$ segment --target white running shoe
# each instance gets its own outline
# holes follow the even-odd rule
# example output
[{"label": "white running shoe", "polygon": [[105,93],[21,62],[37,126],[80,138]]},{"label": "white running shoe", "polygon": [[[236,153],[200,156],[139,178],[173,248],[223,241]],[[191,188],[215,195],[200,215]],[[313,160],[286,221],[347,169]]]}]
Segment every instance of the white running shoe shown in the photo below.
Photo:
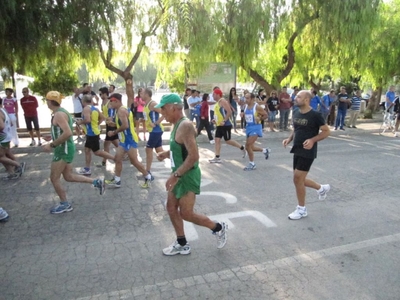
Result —
[{"label": "white running shoe", "polygon": [[7,221],[7,220],[9,217],[8,213],[2,208],[0,206],[0,221],[4,222]]},{"label": "white running shoe", "polygon": [[248,154],[246,149],[244,148],[245,149],[241,150],[243,153],[243,154],[242,158],[246,158]]},{"label": "white running shoe", "polygon": [[221,158],[218,158],[216,157],[208,161],[211,163],[222,163],[222,162]]},{"label": "white running shoe", "polygon": [[247,171],[257,170],[256,169],[256,165],[251,163],[250,163],[242,170]]},{"label": "white running shoe", "polygon": [[303,209],[298,206],[297,206],[295,211],[288,215],[288,218],[292,220],[297,220],[306,217],[308,215],[307,212],[307,210],[304,206],[304,209]]},{"label": "white running shoe", "polygon": [[191,253],[191,248],[188,242],[185,246],[181,246],[177,241],[174,241],[169,247],[165,248],[162,250],[164,255],[169,256],[173,256],[179,254],[183,255],[187,255]]},{"label": "white running shoe", "polygon": [[226,244],[227,240],[227,235],[228,225],[224,222],[220,222],[220,223],[222,227],[223,228],[219,231],[212,234],[216,235],[217,241],[217,248],[219,249],[223,248]]},{"label": "white running shoe", "polygon": [[210,144],[215,144],[215,140],[210,140],[210,142],[209,140]]},{"label": "white running shoe", "polygon": [[330,190],[330,185],[328,184],[324,184],[326,185],[321,185],[321,186],[323,190],[322,192],[317,191],[319,198],[319,200],[325,200],[327,196],[327,194]]},{"label": "white running shoe", "polygon": [[82,168],[78,170],[78,174],[85,175],[91,175],[91,170],[89,168],[83,167],[85,168]]},{"label": "white running shoe", "polygon": [[267,148],[265,148],[265,151],[264,149],[263,153],[265,157],[265,159],[268,159],[271,152],[271,149]]}]

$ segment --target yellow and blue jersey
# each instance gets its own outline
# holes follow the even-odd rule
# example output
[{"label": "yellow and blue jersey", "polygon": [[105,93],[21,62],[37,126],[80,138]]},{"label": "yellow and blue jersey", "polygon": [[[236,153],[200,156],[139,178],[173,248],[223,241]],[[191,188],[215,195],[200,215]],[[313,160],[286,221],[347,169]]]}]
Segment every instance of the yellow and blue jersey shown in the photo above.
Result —
[{"label": "yellow and blue jersey", "polygon": [[163,125],[161,124],[157,125],[153,128],[151,125],[152,123],[156,123],[159,119],[160,118],[160,114],[153,110],[152,112],[149,108],[150,103],[154,102],[152,101],[150,101],[144,108],[144,117],[146,125],[146,128],[149,133],[154,132],[163,132]]},{"label": "yellow and blue jersey", "polygon": [[[128,144],[133,142],[133,143],[137,144],[138,142],[138,137],[135,130],[133,113],[125,107],[121,107],[122,109],[126,109],[128,112],[128,128],[118,133],[119,139],[121,143],[126,143]],[[116,114],[115,118],[115,122],[118,129],[122,124],[121,120],[119,120],[118,115],[119,114]]]},{"label": "yellow and blue jersey", "polygon": [[[90,123],[85,124],[86,129],[85,131],[87,136],[95,136],[100,134],[100,129],[99,118],[100,114],[98,109],[96,107],[92,106],[90,106],[91,111],[90,115],[90,119],[91,119]],[[84,115],[83,118],[84,120]]]},{"label": "yellow and blue jersey", "polygon": [[230,119],[229,119],[224,123],[222,124],[223,120],[224,121],[227,111],[221,106],[220,105],[220,101],[219,101],[215,104],[214,111],[214,116],[216,123],[217,126],[232,126],[232,123]]}]

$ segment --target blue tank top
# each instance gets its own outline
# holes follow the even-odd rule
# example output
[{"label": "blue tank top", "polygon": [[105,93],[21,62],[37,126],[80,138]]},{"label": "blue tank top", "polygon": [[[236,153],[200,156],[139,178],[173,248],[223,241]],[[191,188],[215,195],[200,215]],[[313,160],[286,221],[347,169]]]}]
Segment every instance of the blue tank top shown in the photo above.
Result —
[{"label": "blue tank top", "polygon": [[245,117],[245,119],[248,127],[249,126],[257,125],[259,124],[256,119],[255,116],[257,103],[254,103],[254,105],[250,110],[246,104],[244,111]]}]

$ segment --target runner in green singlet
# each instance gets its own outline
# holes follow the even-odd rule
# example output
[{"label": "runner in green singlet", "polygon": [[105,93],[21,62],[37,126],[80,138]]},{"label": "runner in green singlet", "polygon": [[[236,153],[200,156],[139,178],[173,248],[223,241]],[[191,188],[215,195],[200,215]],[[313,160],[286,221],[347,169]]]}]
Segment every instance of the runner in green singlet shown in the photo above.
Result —
[{"label": "runner in green singlet", "polygon": [[158,159],[161,161],[167,158],[171,158],[171,164],[172,172],[166,183],[166,188],[168,192],[167,206],[167,210],[176,233],[177,239],[168,247],[163,250],[164,255],[175,255],[180,254],[185,255],[191,252],[190,246],[186,239],[184,231],[183,220],[211,229],[217,238],[217,248],[221,248],[225,246],[227,238],[227,224],[223,222],[216,223],[204,215],[197,214],[193,210],[196,198],[196,194],[200,193],[201,172],[199,166],[199,154],[196,141],[196,132],[191,122],[183,116],[183,102],[177,94],[169,94],[163,96],[160,103],[155,108],[161,108],[162,114],[168,122],[174,124],[174,128],[170,140],[170,150],[158,153]]},{"label": "runner in green singlet", "polygon": [[51,169],[50,178],[56,192],[60,199],[60,204],[53,207],[50,211],[53,214],[59,214],[65,212],[73,211],[72,205],[67,201],[66,190],[62,187],[60,179],[62,174],[66,182],[77,182],[93,184],[93,186],[99,189],[101,195],[104,194],[105,185],[103,179],[100,178],[93,180],[87,177],[73,173],[71,163],[74,157],[75,149],[72,136],[72,119],[69,113],[64,109],[60,107],[62,100],[62,96],[59,92],[51,91],[46,94],[46,100],[48,108],[53,111],[53,116],[51,124],[51,136],[46,136],[42,138],[48,141],[54,140],[52,142],[43,146],[43,150],[49,152],[54,148],[54,153],[53,160],[51,164]]}]

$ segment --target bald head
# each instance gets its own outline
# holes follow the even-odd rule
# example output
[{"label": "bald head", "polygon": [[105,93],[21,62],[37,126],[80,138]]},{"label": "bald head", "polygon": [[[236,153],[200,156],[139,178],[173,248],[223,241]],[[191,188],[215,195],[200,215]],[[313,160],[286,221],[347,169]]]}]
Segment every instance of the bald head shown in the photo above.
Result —
[{"label": "bald head", "polygon": [[302,107],[309,106],[311,100],[313,96],[311,92],[307,90],[301,90],[296,96],[295,101],[297,106],[301,108]]}]

